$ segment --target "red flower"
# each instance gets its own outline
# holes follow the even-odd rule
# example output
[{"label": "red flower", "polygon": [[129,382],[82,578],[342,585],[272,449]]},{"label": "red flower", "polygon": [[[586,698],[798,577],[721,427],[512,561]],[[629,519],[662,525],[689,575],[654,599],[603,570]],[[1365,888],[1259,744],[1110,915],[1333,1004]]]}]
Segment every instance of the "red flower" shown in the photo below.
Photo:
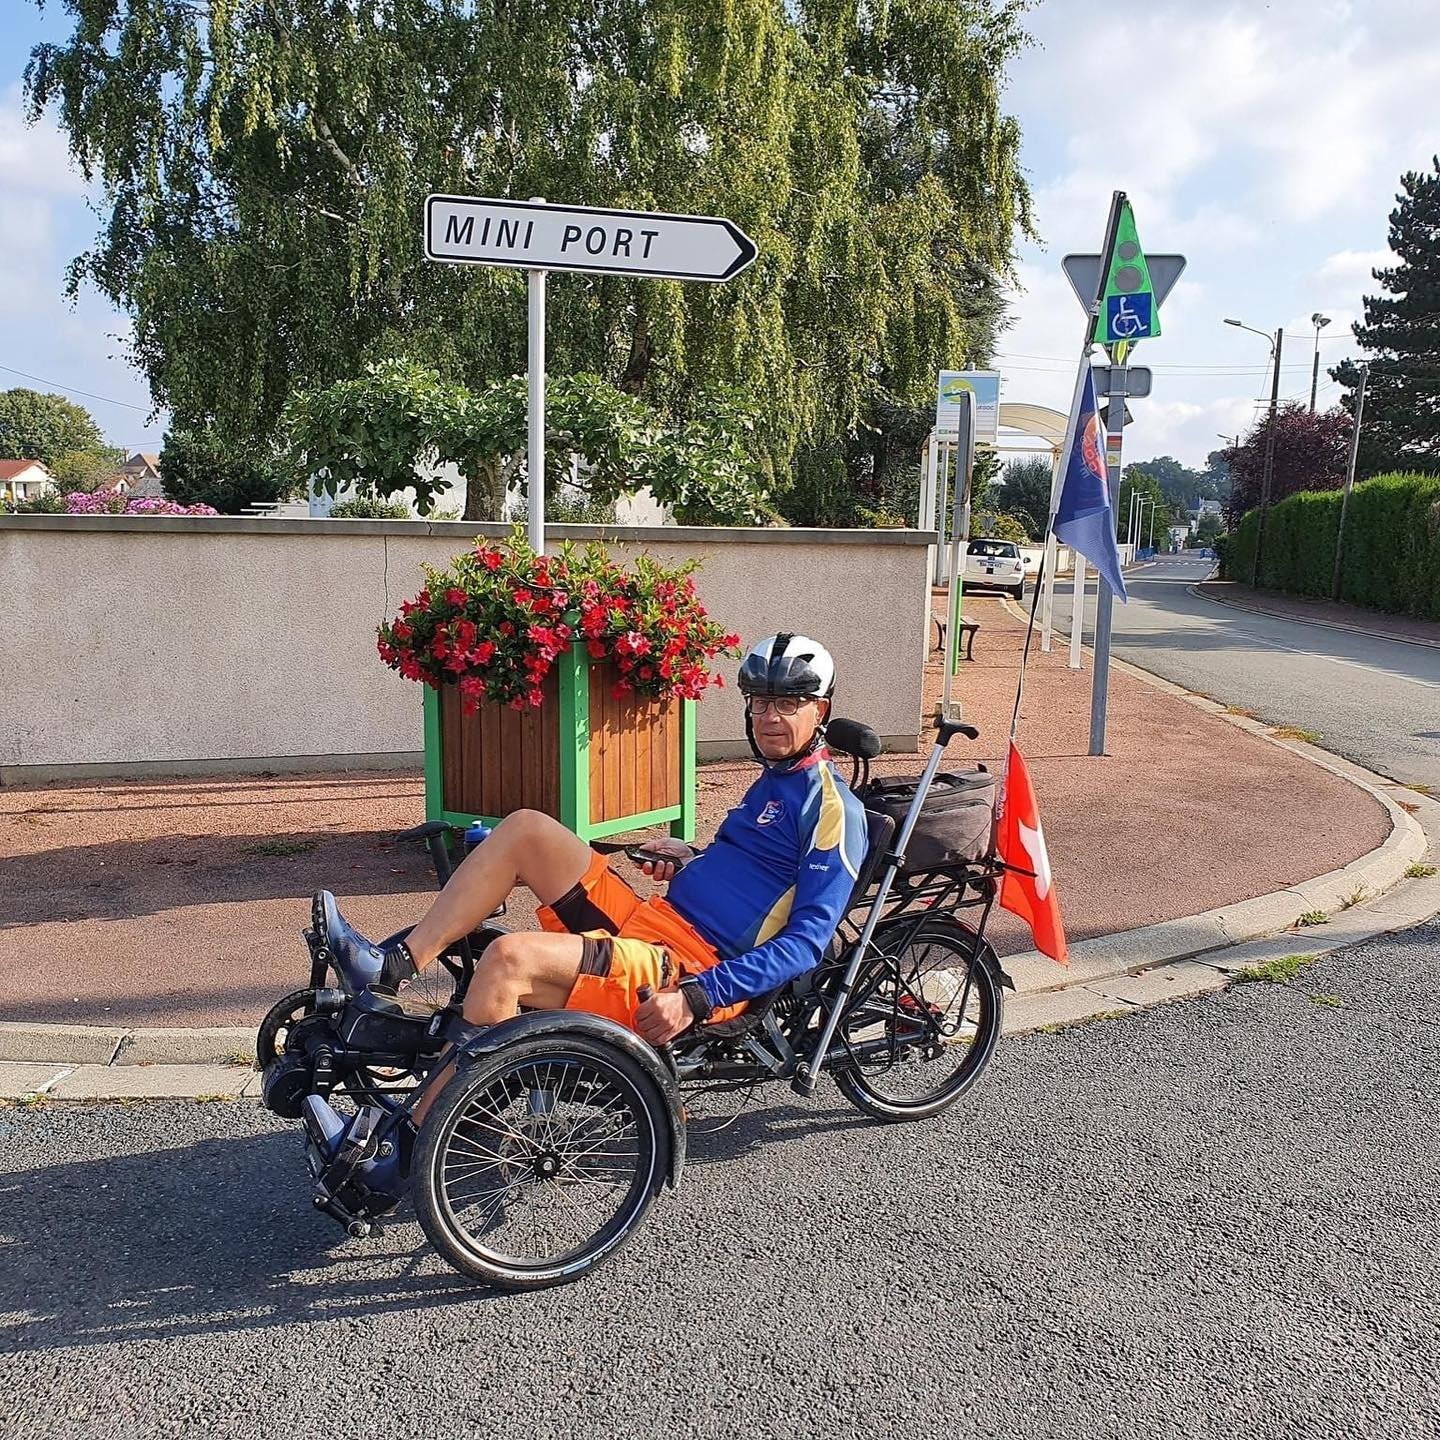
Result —
[{"label": "red flower", "polygon": [[530,607],[535,598],[533,592],[523,587],[512,591],[512,598],[515,603],[523,608]]},{"label": "red flower", "polygon": [[497,650],[493,642],[483,641],[475,645],[471,653],[471,659],[473,663],[481,665],[487,664],[492,658]]},{"label": "red flower", "polygon": [[497,627],[498,631],[503,635],[510,637],[515,634],[515,626],[510,621],[502,621]]},{"label": "red flower", "polygon": [[421,680],[423,672],[413,655],[406,654],[401,658],[399,668],[400,674],[405,678],[411,680]]},{"label": "red flower", "polygon": [[537,688],[533,688],[527,692],[527,699],[530,706],[536,708],[540,707],[543,702],[543,691]]},{"label": "red flower", "polygon": [[[413,635],[413,627],[404,621],[398,620],[391,627],[392,635],[396,641],[409,641]],[[402,611],[407,609],[407,606],[402,606]]]},{"label": "red flower", "polygon": [[623,681],[619,681],[612,686],[611,694],[613,698],[623,700],[633,692],[633,686]]},{"label": "red flower", "polygon": [[478,676],[468,675],[461,678],[458,683],[458,690],[463,700],[472,700],[477,701],[484,696],[484,683]]},{"label": "red flower", "polygon": [[647,665],[640,668],[639,673],[641,680],[647,681],[654,678],[655,672],[653,667]]},{"label": "red flower", "polygon": [[449,587],[444,592],[444,599],[447,604],[462,609],[466,606],[468,597],[465,591],[457,587]]},{"label": "red flower", "polygon": [[600,641],[596,639],[590,639],[587,643],[587,649],[590,656],[597,659],[603,659],[607,653],[605,645]]},{"label": "red flower", "polygon": [[423,588],[417,597],[416,604],[419,608],[428,609],[432,606],[432,598],[428,588]]},{"label": "red flower", "polygon": [[433,637],[430,647],[430,651],[437,660],[443,661],[451,651],[444,632],[439,632]]},{"label": "red flower", "polygon": [[503,558],[500,553],[492,549],[482,548],[476,552],[482,564],[490,571],[498,570],[503,565]]}]

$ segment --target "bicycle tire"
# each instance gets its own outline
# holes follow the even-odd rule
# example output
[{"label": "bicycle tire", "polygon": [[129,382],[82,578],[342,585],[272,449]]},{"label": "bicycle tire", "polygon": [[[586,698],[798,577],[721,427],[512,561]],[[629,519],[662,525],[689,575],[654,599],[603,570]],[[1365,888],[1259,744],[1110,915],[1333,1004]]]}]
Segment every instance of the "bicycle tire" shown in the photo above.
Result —
[{"label": "bicycle tire", "polygon": [[[907,970],[904,956],[919,945],[964,960],[966,973],[962,998],[963,1011],[953,1023],[960,1029],[971,1012],[972,998],[976,1015],[969,1040],[958,1063],[934,1086],[918,1094],[903,1095],[886,1088],[885,1077],[897,1071],[899,1065],[869,1066],[860,1063],[836,1065],[833,1078],[844,1097],[861,1112],[881,1121],[896,1122],[933,1118],[954,1104],[974,1085],[994,1054],[1003,1023],[1003,995],[992,950],[968,927],[949,920],[928,920],[908,939],[901,955],[870,961],[903,976]],[[933,1043],[940,1044],[939,1022],[919,1014],[903,1022],[922,1032],[928,1025]],[[946,1045],[938,1056],[918,1063],[939,1068],[953,1049]],[[922,962],[918,959],[911,964],[918,974]],[[932,963],[928,967],[933,974],[942,968]],[[883,932],[876,942],[883,945]]]},{"label": "bicycle tire", "polygon": [[[666,1096],[636,1061],[616,1048],[584,1036],[552,1033],[521,1040],[459,1072],[449,1081],[420,1129],[412,1173],[412,1192],[418,1221],[431,1244],[453,1269],[506,1291],[528,1291],[577,1281],[617,1254],[637,1232],[669,1175],[672,1143]],[[556,1075],[556,1089],[576,1100],[583,1086],[608,1086],[611,1095],[622,1098],[635,1123],[635,1174],[611,1217],[571,1250],[549,1260],[521,1260],[484,1244],[462,1224],[444,1175],[459,1128],[475,1106],[475,1117],[496,1113],[483,1108],[511,1076],[514,1084],[524,1086],[526,1075]],[[564,1185],[564,1173],[516,1182],[501,1172],[509,1161],[497,1155],[497,1163],[478,1162],[501,1177],[501,1212],[508,1208],[512,1188],[522,1200],[526,1184],[533,1194],[545,1184]],[[483,1134],[498,1135],[511,1128],[471,1117]],[[515,1151],[515,1170],[531,1163],[531,1155]],[[459,1141],[478,1148],[473,1131]]]}]

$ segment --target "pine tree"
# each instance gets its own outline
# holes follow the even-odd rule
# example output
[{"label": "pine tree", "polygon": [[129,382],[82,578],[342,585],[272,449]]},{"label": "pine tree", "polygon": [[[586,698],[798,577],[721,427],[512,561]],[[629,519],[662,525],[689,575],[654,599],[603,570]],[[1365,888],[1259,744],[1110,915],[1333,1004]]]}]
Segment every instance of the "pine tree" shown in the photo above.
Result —
[{"label": "pine tree", "polygon": [[[1389,243],[1398,263],[1371,273],[1386,294],[1364,297],[1364,323],[1355,325],[1356,340],[1369,357],[1358,467],[1361,477],[1391,470],[1440,471],[1440,157],[1434,157],[1433,172],[1408,172],[1402,176],[1397,206],[1390,214]],[[1347,361],[1329,373],[1352,392],[1343,403],[1352,414],[1360,367]]]}]

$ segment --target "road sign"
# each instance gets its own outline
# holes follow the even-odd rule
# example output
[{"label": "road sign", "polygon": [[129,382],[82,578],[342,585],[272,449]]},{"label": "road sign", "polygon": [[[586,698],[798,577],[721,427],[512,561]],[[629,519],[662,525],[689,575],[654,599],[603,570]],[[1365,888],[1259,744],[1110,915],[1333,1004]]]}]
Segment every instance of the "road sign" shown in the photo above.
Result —
[{"label": "road sign", "polygon": [[[1088,310],[1095,300],[1099,283],[1101,257],[1097,254],[1071,254],[1063,258],[1062,267],[1083,309]],[[1146,257],[1153,303],[1156,308],[1162,305],[1185,267],[1187,257],[1177,254],[1153,254]]]},{"label": "road sign", "polygon": [[[1152,372],[1148,367],[1121,367],[1120,372],[1124,386],[1124,395],[1129,398],[1145,398],[1151,394]],[[1094,366],[1094,377],[1097,394],[1103,397],[1112,393],[1112,367],[1106,365]]]},{"label": "road sign", "polygon": [[[1103,424],[1108,426],[1108,421],[1110,406],[1108,400],[1100,405],[1099,413]],[[1127,426],[1133,422],[1134,416],[1126,403],[1124,407],[1122,425]]]},{"label": "road sign", "polygon": [[937,386],[936,430],[945,435],[955,435],[960,427],[965,393],[974,394],[973,424],[975,442],[995,444],[998,438],[1001,376],[995,371],[957,372],[943,371],[939,374]]},{"label": "road sign", "polygon": [[425,252],[428,259],[456,263],[717,282],[730,280],[756,258],[756,244],[729,219],[548,204],[498,199],[431,194],[426,201]]}]

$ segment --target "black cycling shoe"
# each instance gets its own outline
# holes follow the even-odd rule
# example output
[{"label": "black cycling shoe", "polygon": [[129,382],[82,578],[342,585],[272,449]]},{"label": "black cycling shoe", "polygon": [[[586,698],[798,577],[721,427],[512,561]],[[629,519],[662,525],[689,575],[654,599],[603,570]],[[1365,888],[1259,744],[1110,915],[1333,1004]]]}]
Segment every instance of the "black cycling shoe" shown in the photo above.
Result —
[{"label": "black cycling shoe", "polygon": [[377,946],[349,925],[342,915],[331,891],[320,891],[315,895],[312,904],[312,923],[322,944],[330,951],[331,960],[347,989],[353,994],[370,987],[394,993],[418,972],[404,941],[383,947]]}]

